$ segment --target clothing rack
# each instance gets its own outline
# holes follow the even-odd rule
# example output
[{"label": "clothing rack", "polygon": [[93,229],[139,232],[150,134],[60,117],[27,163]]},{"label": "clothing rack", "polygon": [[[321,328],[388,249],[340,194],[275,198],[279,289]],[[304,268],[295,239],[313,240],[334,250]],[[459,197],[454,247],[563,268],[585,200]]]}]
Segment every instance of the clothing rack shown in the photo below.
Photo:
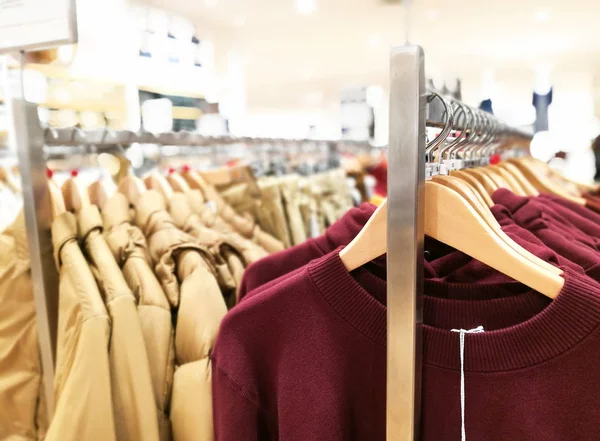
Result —
[{"label": "clothing rack", "polygon": [[[423,208],[424,183],[431,175],[447,173],[450,169],[489,164],[490,155],[471,156],[467,160],[441,157],[426,163],[426,127],[442,129],[439,138],[442,143],[452,130],[464,132],[459,136],[479,136],[475,131],[484,127],[493,129],[493,133],[528,144],[533,135],[522,130],[506,126],[493,118],[450,98],[427,93],[425,80],[424,55],[422,48],[410,45],[393,49],[391,54],[390,105],[390,123],[388,167],[387,302],[387,441],[420,441],[421,379],[422,366],[423,272],[424,215]],[[430,120],[426,119],[427,103],[436,97],[442,100],[443,108],[439,114],[429,115]],[[487,123],[482,125],[469,124],[468,113]],[[457,125],[453,125],[454,109],[461,109],[463,118],[456,118]]]},{"label": "clothing rack", "polygon": [[[419,46],[406,46],[392,50],[391,57],[388,210],[388,277],[387,402],[387,439],[391,441],[415,441],[419,439],[421,387],[422,321],[423,250],[424,232],[423,193],[426,176],[425,147],[426,127],[436,127],[448,131],[448,123],[426,120],[427,95],[424,68],[424,54]],[[9,112],[12,116],[23,187],[23,196],[41,354],[49,416],[53,413],[53,390],[58,309],[58,279],[53,256],[48,205],[45,147],[73,147],[90,146],[91,154],[105,147],[126,148],[134,143],[189,147],[205,147],[243,143],[256,145],[265,144],[291,145],[324,142],[334,147],[370,145],[351,141],[321,140],[294,140],[263,138],[208,137],[186,132],[159,134],[103,130],[87,132],[79,129],[41,129],[36,106],[18,96],[9,101]],[[462,103],[452,102],[440,116],[440,121],[449,120],[454,106],[461,107]],[[502,125],[502,129],[521,139],[529,139],[531,135]],[[453,128],[467,133],[471,129],[463,123]],[[443,173],[443,167],[432,169],[431,173]]]},{"label": "clothing rack", "polygon": [[18,96],[11,100],[9,112],[13,117],[13,125],[23,188],[23,202],[31,261],[31,269],[46,397],[49,419],[53,413],[54,394],[53,389],[54,380],[58,311],[58,276],[55,265],[50,231],[51,219],[47,189],[47,159],[54,157],[63,157],[73,154],[90,154],[116,150],[122,152],[134,144],[146,144],[167,147],[179,147],[183,155],[198,152],[217,146],[228,146],[239,144],[254,146],[270,145],[285,148],[294,146],[316,144],[326,145],[329,151],[343,151],[345,146],[362,149],[374,148],[367,142],[336,140],[262,138],[232,137],[206,137],[190,132],[165,133],[157,134],[142,132],[101,130],[87,131],[76,128],[63,129],[41,128],[36,105],[27,102]]}]

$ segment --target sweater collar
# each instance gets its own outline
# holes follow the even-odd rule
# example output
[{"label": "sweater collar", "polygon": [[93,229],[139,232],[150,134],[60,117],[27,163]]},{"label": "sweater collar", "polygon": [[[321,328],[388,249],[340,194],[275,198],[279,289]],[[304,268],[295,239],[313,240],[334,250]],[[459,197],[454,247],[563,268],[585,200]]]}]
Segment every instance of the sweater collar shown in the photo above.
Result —
[{"label": "sweater collar", "polygon": [[[483,333],[467,336],[467,350],[465,354],[465,370],[475,372],[497,372],[524,368],[544,362],[565,352],[583,340],[600,325],[600,285],[586,276],[566,269],[564,273],[565,284],[558,297],[550,302],[540,294],[530,290],[523,291],[523,286],[513,281],[481,284],[473,283],[467,284],[425,281],[424,314],[423,337],[424,363],[457,371],[460,367],[458,334],[451,332],[451,327],[487,325],[490,330]],[[307,265],[308,274],[317,290],[334,311],[358,331],[380,344],[386,344],[387,308],[370,294],[345,268],[339,256],[341,248]],[[493,300],[471,300],[475,297],[470,294],[465,295],[465,291],[478,290],[480,298]]]},{"label": "sweater collar", "polygon": [[[538,364],[560,355],[576,345],[597,329],[600,322],[600,286],[588,277],[570,270],[565,270],[564,275],[565,283],[558,297],[539,312],[526,320],[508,327],[467,336],[465,359],[465,370],[475,372],[495,372],[521,369]],[[424,349],[424,362],[439,367],[453,369],[459,369],[459,340],[456,333],[428,325],[430,312],[426,312],[423,337]],[[530,291],[525,294],[487,301],[483,305],[489,315],[499,306],[514,308],[516,316],[522,314],[523,308],[539,308],[545,299],[534,299],[531,295],[542,297],[537,293]],[[459,301],[446,304],[431,305],[432,308],[443,314],[445,319],[450,319],[453,314],[459,321],[459,316],[467,314],[472,302]],[[493,291],[502,288],[498,285],[484,286],[480,289],[485,293],[484,298],[493,298]]]},{"label": "sweater collar", "polygon": [[[336,250],[310,263],[307,268],[308,274],[314,285],[323,298],[333,309],[339,315],[358,331],[379,344],[384,345],[386,341],[386,306],[379,301],[362,287],[360,283],[348,272],[339,256],[342,246]],[[385,287],[385,281],[381,280],[381,284]]]}]

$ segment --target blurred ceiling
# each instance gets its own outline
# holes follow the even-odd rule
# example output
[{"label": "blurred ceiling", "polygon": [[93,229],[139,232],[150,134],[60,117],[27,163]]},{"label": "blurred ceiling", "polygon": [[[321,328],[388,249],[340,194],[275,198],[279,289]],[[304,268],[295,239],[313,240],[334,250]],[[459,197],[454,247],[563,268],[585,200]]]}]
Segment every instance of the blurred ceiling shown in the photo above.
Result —
[{"label": "blurred ceiling", "polygon": [[[387,84],[389,47],[405,43],[407,33],[407,8],[381,0],[144,0],[149,4],[183,15],[197,24],[215,27],[229,35],[245,61],[245,71],[250,103],[257,96],[268,104],[269,96],[307,94],[316,87],[327,95],[328,90],[351,84]],[[600,72],[600,39],[598,35],[598,18],[600,14],[600,2],[596,0],[521,0],[517,1],[485,0],[413,0],[410,15],[410,40],[423,46],[425,50],[428,76],[481,77],[483,72],[492,70],[496,76],[533,78],[535,71],[541,68],[565,72],[571,71]],[[309,9],[315,1],[314,10],[311,14],[299,14],[296,4]]]}]

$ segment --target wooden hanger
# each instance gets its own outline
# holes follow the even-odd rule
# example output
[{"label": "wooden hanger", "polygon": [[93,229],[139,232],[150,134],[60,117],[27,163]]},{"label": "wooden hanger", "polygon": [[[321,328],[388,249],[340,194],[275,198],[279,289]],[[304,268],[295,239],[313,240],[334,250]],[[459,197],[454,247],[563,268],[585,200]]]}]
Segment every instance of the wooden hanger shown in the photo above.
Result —
[{"label": "wooden hanger", "polygon": [[514,193],[519,196],[527,196],[525,191],[515,177],[509,172],[505,169],[497,165],[488,166],[498,173],[507,184],[509,189]]},{"label": "wooden hanger", "polygon": [[101,178],[93,183],[88,187],[88,195],[91,203],[102,209],[105,203],[114,195],[115,191],[114,184],[110,185],[106,180]]},{"label": "wooden hanger", "polygon": [[387,253],[387,199],[385,199],[370,218],[355,238],[340,253],[340,258],[348,271],[350,272]]},{"label": "wooden hanger", "polygon": [[[464,198],[455,191],[436,182],[428,181],[425,185],[425,234],[478,260],[541,293],[552,299],[556,298],[564,285],[564,279],[535,263],[533,258],[528,259],[518,252],[493,231]],[[339,255],[349,272],[384,254],[387,248],[387,200],[379,208],[358,235]]]},{"label": "wooden hanger", "polygon": [[456,191],[463,196],[480,215],[486,219],[497,223],[490,210],[489,207],[483,199],[469,183],[456,176],[435,175],[432,179],[433,181],[446,186]]},{"label": "wooden hanger", "polygon": [[546,270],[532,261],[536,259],[526,259],[512,247],[508,246],[477,214],[465,200],[457,192],[433,182],[427,182],[425,186],[425,234],[474,258],[551,298],[556,298],[565,283],[563,278]]},{"label": "wooden hanger", "polygon": [[523,161],[519,159],[512,159],[508,161],[515,165],[525,176],[539,191],[547,193],[554,194],[579,205],[586,206],[586,200],[580,197],[574,196],[569,193],[553,182],[541,173],[537,172],[527,161]]},{"label": "wooden hanger", "polygon": [[145,178],[144,181],[146,188],[156,190],[160,192],[167,202],[171,199],[174,193],[173,189],[167,180],[163,175],[158,172],[155,172]]},{"label": "wooden hanger", "polygon": [[491,168],[487,167],[479,167],[475,170],[485,175],[493,181],[495,185],[499,188],[508,188],[508,184],[496,171]]},{"label": "wooden hanger", "polygon": [[[88,187],[88,194],[91,202],[101,209],[110,197],[114,195],[116,188],[114,182],[106,177],[102,177]],[[110,174],[110,176],[118,176],[121,166],[121,161],[116,157],[107,153],[101,153],[97,158],[97,163],[105,172]]]},{"label": "wooden hanger", "polygon": [[525,176],[518,168],[509,162],[504,161],[497,164],[498,167],[507,171],[510,175],[514,177],[524,191],[526,196],[538,196],[539,192],[536,188]]},{"label": "wooden hanger", "polygon": [[187,193],[192,189],[188,183],[180,173],[175,171],[170,171],[167,177],[167,179],[174,191],[176,192]]},{"label": "wooden hanger", "polygon": [[204,193],[208,185],[199,173],[186,167],[183,168],[182,176],[186,181],[191,188],[200,190]]},{"label": "wooden hanger", "polygon": [[469,184],[484,201],[487,206],[491,207],[495,205],[489,194],[486,190],[484,186],[473,176],[461,170],[455,170],[450,172],[450,176],[455,176],[463,180]]},{"label": "wooden hanger", "polygon": [[117,191],[125,195],[128,199],[130,203],[134,203],[138,200],[140,196],[146,192],[146,188],[143,182],[139,178],[132,174],[128,174],[131,170],[131,163],[123,154],[116,157],[119,162],[119,169],[117,175],[118,186],[117,187]]},{"label": "wooden hanger", "polygon": [[459,178],[450,176],[443,176],[439,175],[433,177],[433,181],[449,188],[455,191],[466,200],[477,213],[500,238],[524,257],[533,261],[540,266],[557,275],[561,275],[562,271],[558,268],[537,257],[515,242],[502,230],[500,225],[484,202],[470,186]]},{"label": "wooden hanger", "polygon": [[484,188],[487,194],[491,196],[494,192],[501,187],[493,180],[489,176],[478,169],[462,169],[463,172],[470,175],[480,182]]},{"label": "wooden hanger", "polygon": [[82,208],[89,206],[91,203],[87,190],[83,185],[78,177],[77,171],[73,171],[71,177],[65,181],[62,187],[62,192],[65,205],[68,210],[76,213],[80,212]]},{"label": "wooden hanger", "polygon": [[208,184],[200,174],[196,171],[187,169],[182,174],[184,178],[188,183],[192,189],[199,189],[202,193],[206,200],[215,202],[215,203],[219,204],[223,202],[223,200],[214,186]]},{"label": "wooden hanger", "polygon": [[237,167],[220,167],[220,168],[209,170],[204,171],[200,173],[203,178],[208,184],[216,186],[221,186],[228,185],[236,181],[237,177],[236,176]]},{"label": "wooden hanger", "polygon": [[50,219],[54,220],[59,216],[67,211],[64,200],[63,195],[60,189],[57,184],[53,181],[52,176],[53,176],[51,171],[47,170],[48,181],[47,185],[50,207],[49,206],[50,214]]},{"label": "wooden hanger", "polygon": [[131,203],[135,203],[139,198],[146,190],[144,183],[137,177],[132,175],[123,177],[118,185],[118,191],[126,196]]}]

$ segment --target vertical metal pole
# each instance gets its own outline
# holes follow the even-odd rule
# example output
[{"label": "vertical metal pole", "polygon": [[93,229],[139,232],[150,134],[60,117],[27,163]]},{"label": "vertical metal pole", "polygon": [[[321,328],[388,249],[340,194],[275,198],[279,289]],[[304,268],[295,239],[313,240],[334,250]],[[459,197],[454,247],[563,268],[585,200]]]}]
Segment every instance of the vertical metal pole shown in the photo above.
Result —
[{"label": "vertical metal pole", "polygon": [[44,156],[44,134],[39,122],[36,105],[24,101],[22,71],[19,86],[10,88],[12,98],[7,101],[12,124],[11,141],[17,151],[23,191],[23,199],[31,268],[41,359],[49,421],[53,415],[54,399],[53,389],[56,346],[56,336],[58,313],[58,277],[53,257],[53,251],[50,228],[52,219],[47,188],[46,163]]},{"label": "vertical metal pole", "polygon": [[421,365],[422,345],[421,332],[422,318],[423,252],[423,208],[425,128],[425,92],[424,55],[419,46],[406,46],[391,50],[390,130],[389,145],[388,197],[387,316],[387,441],[415,441],[420,439],[421,379]]}]

